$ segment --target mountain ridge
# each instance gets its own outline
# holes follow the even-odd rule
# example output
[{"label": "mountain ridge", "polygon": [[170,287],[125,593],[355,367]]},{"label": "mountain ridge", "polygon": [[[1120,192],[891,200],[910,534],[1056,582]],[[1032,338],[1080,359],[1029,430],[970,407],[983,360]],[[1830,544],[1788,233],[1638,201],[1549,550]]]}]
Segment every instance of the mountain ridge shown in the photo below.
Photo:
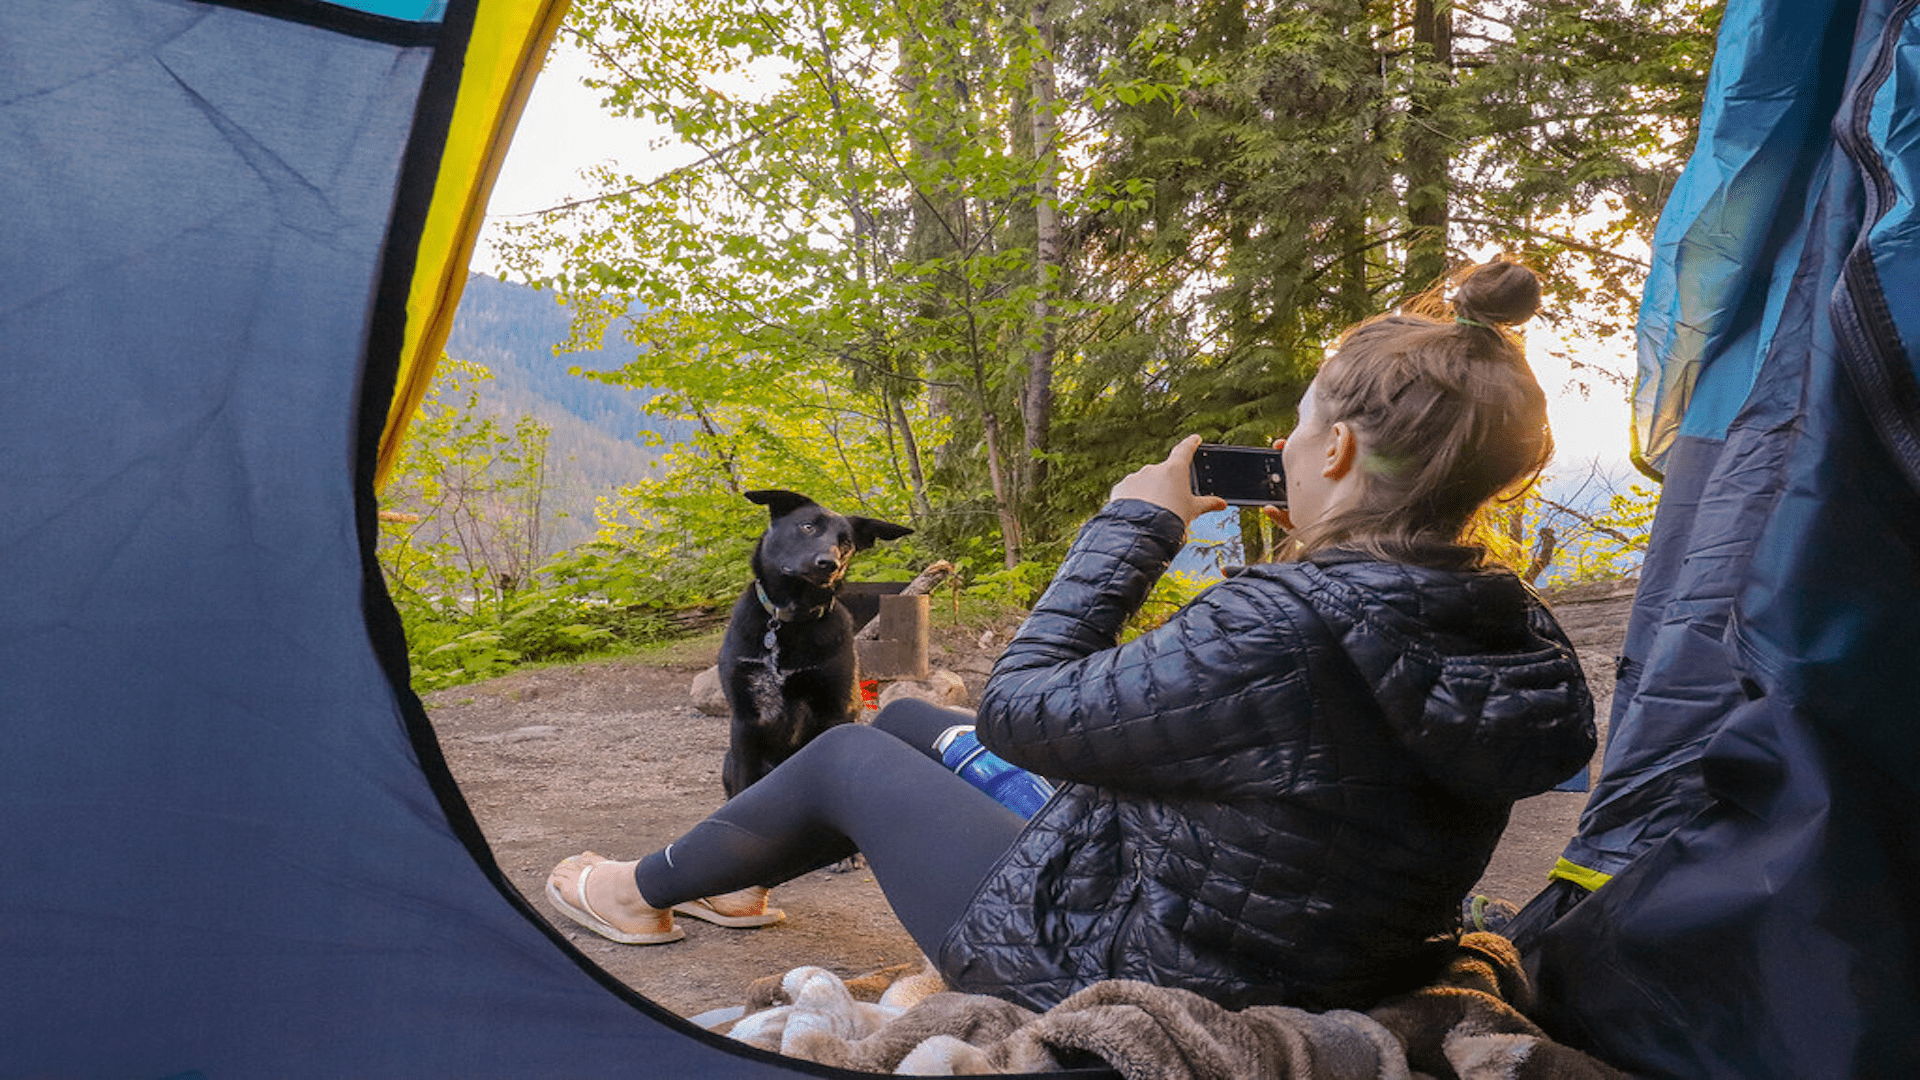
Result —
[{"label": "mountain ridge", "polygon": [[493,377],[475,387],[478,414],[494,417],[508,428],[527,415],[549,427],[547,504],[552,512],[544,530],[549,555],[591,538],[596,530],[593,509],[599,498],[645,477],[663,452],[680,437],[685,425],[652,416],[643,409],[653,392],[605,383],[569,372],[571,368],[606,371],[620,368],[632,347],[620,342],[590,350],[558,352],[571,337],[571,313],[549,292],[473,272],[468,279],[444,349],[448,357],[482,365]]}]

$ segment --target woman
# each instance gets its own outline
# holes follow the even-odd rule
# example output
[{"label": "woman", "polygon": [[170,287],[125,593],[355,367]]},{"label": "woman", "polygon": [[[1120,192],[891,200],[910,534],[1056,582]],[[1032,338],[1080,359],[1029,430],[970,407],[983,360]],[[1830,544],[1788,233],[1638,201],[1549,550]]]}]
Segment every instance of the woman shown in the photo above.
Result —
[{"label": "woman", "polygon": [[1545,790],[1583,767],[1594,747],[1591,700],[1570,644],[1525,584],[1461,541],[1469,516],[1488,500],[1537,474],[1551,451],[1544,396],[1504,326],[1522,322],[1538,308],[1538,280],[1517,263],[1491,263],[1463,276],[1448,319],[1388,314],[1352,330],[1320,370],[1281,449],[1287,475],[1289,537],[1282,561],[1250,568],[1206,591],[1162,626],[1122,646],[1116,637],[1178,549],[1193,517],[1225,504],[1189,492],[1187,470],[1197,436],[1114,485],[1108,505],[1084,526],[1056,577],[993,670],[977,718],[980,741],[1009,761],[1059,782],[1059,793],[1026,823],[886,731],[909,723],[835,728],[665,849],[631,865],[578,855],[554,869],[548,897],[566,915],[603,933],[669,940],[672,911],[765,920],[763,887],[861,849],[898,916],[952,986],[1044,1010],[1091,982],[1120,977],[1191,989],[1230,1007],[1259,1003],[1358,1008],[1431,981],[1459,938],[1461,901],[1485,868],[1515,799]]}]

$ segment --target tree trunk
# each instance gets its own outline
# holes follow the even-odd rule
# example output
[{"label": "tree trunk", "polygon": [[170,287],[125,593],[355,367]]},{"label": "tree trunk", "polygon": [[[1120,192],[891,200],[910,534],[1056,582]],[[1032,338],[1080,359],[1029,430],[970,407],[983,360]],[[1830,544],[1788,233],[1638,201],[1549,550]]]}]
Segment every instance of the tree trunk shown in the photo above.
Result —
[{"label": "tree trunk", "polygon": [[1240,530],[1243,564],[1250,565],[1270,561],[1273,554],[1268,548],[1266,518],[1259,508],[1242,506],[1237,515]]},{"label": "tree trunk", "polygon": [[1338,241],[1342,250],[1334,295],[1339,322],[1345,324],[1357,323],[1369,315],[1373,300],[1369,288],[1367,226],[1362,211],[1357,207],[1344,214],[1337,228]]},{"label": "tree trunk", "polygon": [[[918,102],[929,83],[938,85],[945,92],[933,95],[940,116],[947,124],[959,124],[959,110],[968,100],[960,58],[952,54],[941,37],[927,38],[916,29],[898,38],[900,62],[897,77],[903,101]],[[922,261],[953,257],[960,249],[959,235],[968,227],[963,198],[951,192],[919,190],[909,201],[909,232],[905,247],[908,259]],[[956,412],[952,389],[932,376],[937,365],[935,355],[921,353],[915,376],[929,381],[925,389],[930,414],[937,419]],[[953,151],[939,140],[927,138],[925,126],[917,115],[908,128],[909,159],[918,162],[949,162]],[[916,452],[910,454],[910,467],[916,472],[916,507],[926,502],[920,455]],[[946,467],[961,448],[948,443],[933,450],[934,466]],[[933,323],[941,317],[940,303],[930,298],[923,300],[921,314]],[[951,4],[943,4],[938,24],[949,27],[960,17]]]},{"label": "tree trunk", "polygon": [[1413,31],[1416,46],[1405,153],[1406,213],[1411,230],[1405,280],[1408,293],[1419,292],[1439,281],[1448,270],[1449,185],[1447,140],[1438,128],[1439,106],[1452,81],[1452,0],[1414,0]]},{"label": "tree trunk", "polygon": [[990,408],[983,410],[983,424],[990,481],[1003,538],[1004,564],[1009,570],[1020,563],[1022,542],[1020,525],[1002,464],[1000,424],[997,413]]},{"label": "tree trunk", "polygon": [[[910,504],[917,519],[924,520],[930,513],[924,471],[903,401],[899,380],[898,357],[891,354],[869,356],[874,368],[885,368],[878,391],[901,438],[901,454],[905,457],[911,487]],[[885,271],[874,236],[875,214],[868,208],[869,192],[850,186],[841,195],[853,225],[854,275],[864,288],[871,280],[881,277]],[[835,60],[825,26],[816,26],[822,69],[826,73],[830,104],[843,137],[842,147],[850,147],[849,128],[837,83],[832,78]],[[841,177],[851,185],[860,174],[850,149],[841,150]],[[921,74],[903,64],[902,83],[918,84]],[[903,45],[900,53],[904,57],[912,55]]]},{"label": "tree trunk", "polygon": [[902,441],[902,451],[909,472],[911,492],[911,504],[917,525],[931,516],[931,508],[927,493],[927,482],[916,439],[902,401],[898,395],[889,393],[887,399],[892,410],[894,421]]},{"label": "tree trunk", "polygon": [[1021,460],[1021,490],[1027,500],[1038,500],[1046,478],[1049,435],[1054,396],[1052,383],[1056,349],[1055,300],[1062,273],[1062,243],[1056,208],[1058,193],[1056,94],[1053,60],[1054,32],[1050,0],[1038,0],[1033,15],[1036,53],[1030,77],[1031,89],[1030,117],[1036,181],[1034,194],[1036,291],[1032,309],[1034,331],[1029,348],[1026,378],[1021,400],[1025,452]]}]

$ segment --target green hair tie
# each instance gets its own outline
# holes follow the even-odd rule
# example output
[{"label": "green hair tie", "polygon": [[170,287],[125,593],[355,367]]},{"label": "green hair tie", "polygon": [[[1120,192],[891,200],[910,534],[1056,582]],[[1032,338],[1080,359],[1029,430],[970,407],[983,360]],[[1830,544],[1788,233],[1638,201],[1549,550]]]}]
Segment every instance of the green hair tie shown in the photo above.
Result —
[{"label": "green hair tie", "polygon": [[1493,330],[1493,326],[1484,322],[1472,319],[1462,316],[1456,316],[1454,321],[1458,324],[1486,329]]}]

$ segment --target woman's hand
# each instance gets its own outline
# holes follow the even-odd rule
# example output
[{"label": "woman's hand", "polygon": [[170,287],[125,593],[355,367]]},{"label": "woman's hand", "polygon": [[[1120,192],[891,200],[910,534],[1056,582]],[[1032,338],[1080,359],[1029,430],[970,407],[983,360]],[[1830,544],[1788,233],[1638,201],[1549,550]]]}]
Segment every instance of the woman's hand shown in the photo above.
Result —
[{"label": "woman's hand", "polygon": [[1200,435],[1191,435],[1174,446],[1164,461],[1144,466],[1119,481],[1110,491],[1110,499],[1132,498],[1149,502],[1174,512],[1188,525],[1201,514],[1226,508],[1228,504],[1221,497],[1194,495],[1191,489],[1191,460],[1196,447],[1202,442]]}]

